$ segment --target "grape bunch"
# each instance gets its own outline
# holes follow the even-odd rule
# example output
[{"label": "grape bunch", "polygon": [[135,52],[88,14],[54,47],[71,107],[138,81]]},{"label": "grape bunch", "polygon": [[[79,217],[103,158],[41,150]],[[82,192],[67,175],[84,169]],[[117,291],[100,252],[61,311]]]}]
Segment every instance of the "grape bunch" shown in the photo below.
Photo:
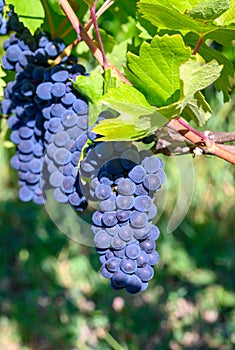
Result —
[{"label": "grape bunch", "polygon": [[81,163],[80,172],[82,178],[90,178],[91,183],[89,192],[86,196],[98,202],[98,210],[92,215],[92,229],[94,233],[94,243],[102,264],[101,271],[102,275],[111,280],[111,286],[115,289],[125,289],[130,293],[137,293],[146,289],[149,281],[154,275],[153,266],[159,261],[159,254],[155,251],[156,245],[156,240],[159,236],[159,230],[151,221],[156,215],[157,209],[154,203],[154,195],[161,187],[165,179],[162,160],[150,155],[145,151],[139,152],[133,144],[126,142],[105,143],[101,142],[89,149],[85,158]]},{"label": "grape bunch", "polygon": [[[2,113],[10,116],[8,120],[9,127],[12,131],[10,137],[11,141],[17,145],[16,153],[11,160],[12,167],[18,171],[20,188],[18,197],[23,201],[33,201],[38,204],[44,204],[43,189],[47,183],[47,178],[44,178],[46,163],[46,171],[49,172],[51,185],[55,188],[55,199],[65,202],[69,202],[76,207],[82,209],[86,206],[86,202],[79,189],[79,183],[76,173],[76,167],[80,154],[81,149],[86,140],[85,130],[87,129],[87,104],[78,93],[73,91],[70,79],[75,79],[78,74],[86,74],[84,68],[76,63],[73,56],[65,56],[60,64],[50,67],[49,60],[57,57],[65,49],[65,44],[59,39],[51,40],[48,34],[44,33],[32,36],[27,30],[23,30],[21,34],[12,34],[4,45],[6,53],[2,61],[5,70],[16,70],[15,79],[7,84],[4,93],[4,99],[2,103]],[[62,169],[66,163],[67,169],[63,175]],[[59,188],[62,179],[63,193]],[[80,147],[77,139],[80,135]],[[71,174],[69,173],[69,162]],[[70,186],[68,190],[68,181]]]},{"label": "grape bunch", "polygon": [[46,103],[46,107],[42,109],[42,114],[45,120],[44,125],[45,133],[44,137],[45,145],[45,163],[47,175],[44,172],[44,178],[48,178],[47,187],[54,189],[53,193],[56,200],[60,203],[66,203],[68,202],[78,210],[83,210],[87,205],[86,199],[81,192],[79,182],[79,176],[76,169],[79,161],[82,148],[87,140],[88,118],[88,106],[86,101],[77,93],[73,91],[71,79],[75,80],[77,75],[86,74],[83,66],[76,64],[66,67],[60,64],[48,69],[47,70],[43,82],[38,85],[36,92],[38,99],[38,103]]}]

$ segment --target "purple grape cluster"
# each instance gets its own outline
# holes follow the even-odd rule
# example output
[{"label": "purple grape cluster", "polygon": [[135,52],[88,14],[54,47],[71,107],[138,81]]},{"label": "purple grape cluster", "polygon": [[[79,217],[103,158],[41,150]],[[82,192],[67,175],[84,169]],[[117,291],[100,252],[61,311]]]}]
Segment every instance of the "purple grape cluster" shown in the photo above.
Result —
[{"label": "purple grape cluster", "polygon": [[70,79],[75,79],[77,75],[86,74],[83,66],[76,64],[72,66],[57,65],[52,68],[47,69],[43,82],[38,85],[36,92],[39,104],[47,103],[46,107],[42,109],[42,114],[45,120],[44,125],[45,133],[44,137],[45,143],[45,162],[47,173],[44,177],[48,179],[47,184],[49,188],[53,188],[54,198],[61,203],[66,203],[68,202],[78,210],[83,210],[87,205],[86,199],[81,192],[79,182],[79,177],[76,169],[79,161],[82,148],[87,140],[88,118],[88,107],[87,102],[78,95],[72,88],[72,84]]},{"label": "purple grape cluster", "polygon": [[[76,173],[76,168],[82,146],[86,141],[87,119],[87,104],[78,93],[73,91],[70,79],[75,79],[77,75],[86,74],[84,67],[76,63],[73,57],[64,57],[63,62],[50,68],[48,60],[55,58],[64,50],[65,45],[60,39],[51,41],[49,36],[45,33],[34,36],[24,31],[19,35],[13,34],[5,43],[6,54],[3,58],[3,65],[6,70],[16,70],[15,79],[7,84],[4,93],[4,99],[2,103],[2,113],[10,116],[8,120],[9,127],[12,131],[10,137],[11,141],[17,145],[16,153],[11,160],[12,167],[19,172],[19,198],[23,201],[33,201],[38,204],[44,204],[43,190],[48,184],[46,174],[50,175],[49,181],[54,190],[56,199],[62,202],[69,202],[81,210],[86,206],[86,202],[80,191],[78,177]],[[76,139],[80,136],[80,141]]]},{"label": "purple grape cluster", "polygon": [[156,245],[156,240],[159,236],[159,230],[151,221],[156,215],[157,209],[154,203],[154,195],[161,187],[165,179],[162,160],[150,155],[145,151],[139,152],[133,144],[126,142],[105,143],[101,142],[89,149],[85,158],[81,163],[79,172],[83,178],[89,178],[91,182],[88,197],[98,202],[98,208],[92,216],[92,229],[94,233],[94,243],[102,264],[101,271],[102,275],[111,280],[111,286],[115,289],[125,289],[130,293],[137,293],[146,289],[149,281],[154,275],[153,266],[159,261],[159,254],[155,251]]}]

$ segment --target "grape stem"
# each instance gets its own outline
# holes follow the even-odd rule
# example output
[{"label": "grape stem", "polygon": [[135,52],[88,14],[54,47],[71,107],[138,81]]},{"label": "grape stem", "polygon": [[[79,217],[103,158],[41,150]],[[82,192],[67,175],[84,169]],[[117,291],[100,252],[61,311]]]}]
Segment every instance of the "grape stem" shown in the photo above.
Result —
[{"label": "grape stem", "polygon": [[[72,25],[78,36],[78,40],[83,40],[87,45],[100,65],[104,68],[102,53],[100,49],[97,46],[93,39],[87,32],[81,24],[75,13],[70,5],[67,0],[59,0],[62,8]],[[113,65],[111,65],[107,60],[107,64],[108,64],[110,68],[112,68],[115,73],[119,78],[121,80],[127,84],[132,85],[126,77]]]},{"label": "grape stem", "polygon": [[204,38],[204,37],[205,36],[201,35],[192,53],[192,55],[196,55],[200,48],[203,42]]},{"label": "grape stem", "polygon": [[107,59],[106,56],[103,44],[100,33],[97,20],[96,14],[96,10],[97,0],[93,3],[95,4],[91,7],[90,8],[90,16],[93,23],[96,34],[100,49],[102,55],[103,61],[104,70],[106,70],[109,68],[109,64]]},{"label": "grape stem", "polygon": [[[100,18],[104,12],[108,10],[110,6],[111,7],[114,3],[114,1],[112,0],[106,0],[105,2],[99,9],[96,13],[96,19]],[[90,18],[86,24],[84,26],[85,30],[88,31],[89,31],[89,30],[93,24],[93,22],[91,18]]]}]

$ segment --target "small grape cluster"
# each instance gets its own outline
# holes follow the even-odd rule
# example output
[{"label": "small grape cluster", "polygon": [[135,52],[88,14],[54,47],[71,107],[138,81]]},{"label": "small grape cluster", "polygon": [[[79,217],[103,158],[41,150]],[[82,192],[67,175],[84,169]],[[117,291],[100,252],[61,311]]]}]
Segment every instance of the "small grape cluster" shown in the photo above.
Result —
[{"label": "small grape cluster", "polygon": [[[43,189],[46,184],[47,178],[42,176],[45,172],[45,163],[47,172],[51,175],[50,182],[55,189],[55,196],[58,200],[71,203],[82,210],[86,206],[86,202],[79,189],[79,183],[75,170],[82,146],[86,141],[86,136],[82,135],[87,128],[87,104],[78,93],[73,91],[71,79],[75,80],[77,75],[86,74],[84,68],[76,63],[75,59],[70,56],[64,56],[63,62],[51,68],[48,60],[55,58],[64,50],[65,45],[60,39],[51,41],[49,34],[43,33],[33,36],[25,29],[20,34],[12,34],[4,44],[6,53],[2,61],[5,70],[16,70],[15,79],[7,84],[4,93],[5,98],[2,102],[2,114],[11,115],[8,120],[9,127],[12,131],[10,138],[17,146],[16,154],[12,157],[11,162],[12,167],[19,172],[19,198],[23,201],[33,201],[38,204],[44,204]],[[63,174],[62,169],[65,163],[70,165],[71,174]],[[75,140],[81,136],[79,149],[79,141],[75,145]],[[63,185],[63,192],[58,188]],[[46,149],[46,154],[44,163],[44,154]],[[68,190],[68,180],[70,188]]]},{"label": "small grape cluster", "polygon": [[155,251],[156,245],[155,241],[159,235],[159,229],[151,222],[158,211],[154,203],[154,194],[159,190],[165,179],[162,160],[150,155],[145,151],[139,152],[133,144],[126,142],[107,143],[101,142],[88,150],[86,157],[81,163],[80,172],[82,178],[86,177],[91,179],[89,195],[91,199],[98,201],[99,210],[95,211],[92,217],[95,247],[99,254],[102,265],[101,270],[102,275],[111,280],[111,286],[115,289],[125,289],[130,293],[137,293],[146,289],[149,281],[154,275],[153,266],[159,261],[159,254]]}]

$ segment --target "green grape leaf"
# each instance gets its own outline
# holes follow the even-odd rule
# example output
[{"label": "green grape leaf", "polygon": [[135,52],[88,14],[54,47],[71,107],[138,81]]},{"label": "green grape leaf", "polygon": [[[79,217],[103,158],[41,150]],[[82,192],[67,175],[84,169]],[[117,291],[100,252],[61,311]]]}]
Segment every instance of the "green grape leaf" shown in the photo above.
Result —
[{"label": "green grape leaf", "polygon": [[172,30],[179,31],[183,34],[193,31],[201,35],[210,31],[214,30],[216,28],[212,23],[208,23],[203,21],[199,21],[187,15],[187,11],[192,8],[191,2],[187,1],[177,1],[177,6],[171,2],[158,0],[141,0],[138,4],[139,9],[144,18],[148,20],[151,24],[156,26],[159,30],[162,29],[168,29]]},{"label": "green grape leaf", "polygon": [[210,106],[206,101],[204,97],[200,91],[197,91],[194,96],[189,99],[186,106],[182,112],[181,114],[183,118],[184,118],[189,121],[190,120],[194,120],[199,126],[203,126],[206,122],[211,116],[211,110]]},{"label": "green grape leaf", "polygon": [[15,12],[16,12],[19,17],[20,21],[29,29],[32,34],[43,24],[45,16],[45,13],[44,8],[41,1],[39,0],[29,0],[25,1],[19,0],[6,0],[6,4],[12,4],[14,7]]},{"label": "green grape leaf", "polygon": [[101,74],[97,71],[93,71],[89,76],[79,75],[76,79],[76,83],[73,84],[74,88],[80,93],[88,100],[94,103],[98,102],[101,97],[103,94],[103,88],[104,80]]},{"label": "green grape leaf", "polygon": [[59,0],[48,0],[48,2],[53,10],[55,12],[59,14],[60,15],[65,16],[65,14],[60,5],[60,4]]},{"label": "green grape leaf", "polygon": [[119,113],[124,115],[126,117],[131,117],[131,119],[137,118],[137,120],[140,115],[152,113],[156,109],[149,105],[144,96],[137,90],[135,88],[121,82],[120,87],[108,89],[110,90],[103,96],[101,100],[103,104],[115,110]]},{"label": "green grape leaf", "polygon": [[148,134],[150,134],[160,127],[167,123],[169,119],[175,117],[180,114],[181,110],[181,104],[178,102],[165,107],[157,108],[155,112],[151,114],[143,116],[140,117],[136,124],[136,126],[141,128],[144,130],[148,130]]},{"label": "green grape leaf", "polygon": [[209,0],[207,1],[203,0],[198,4],[188,11],[187,14],[192,17],[195,18],[203,20],[213,20],[217,18],[230,8],[230,1],[228,0]]},{"label": "green grape leaf", "polygon": [[134,125],[130,119],[130,121],[121,119],[121,117],[117,117],[119,118],[104,120],[93,128],[93,131],[98,134],[102,135],[104,135],[96,140],[99,141],[127,141],[136,140],[141,138],[147,135],[148,131],[149,130],[141,130],[136,127],[135,124]]},{"label": "green grape leaf", "polygon": [[229,91],[231,83],[230,82],[230,77],[233,78],[234,76],[234,72],[232,62],[225,57],[222,53],[211,48],[204,44],[200,47],[199,52],[207,62],[213,59],[217,59],[215,60],[221,65],[223,65],[223,68],[218,79],[214,82],[214,85],[217,91],[222,91],[224,96],[224,102],[228,102],[230,99]]},{"label": "green grape leaf", "polygon": [[[135,88],[123,83],[121,83],[119,87],[109,89],[108,93],[103,96],[101,100],[103,104],[119,113],[119,117],[112,119],[107,119],[102,121],[92,129],[94,132],[103,136],[103,137],[98,140],[107,141],[123,140],[121,141],[135,140],[143,137],[149,133],[145,122],[141,123],[139,120],[141,116],[152,114],[157,110],[154,107],[150,106],[143,95],[137,90]],[[155,123],[160,127],[166,123],[166,119],[160,114],[155,114]]]},{"label": "green grape leaf", "polygon": [[235,0],[230,0],[230,5],[229,9],[218,18],[216,19],[216,23],[221,26],[228,26],[235,23]]},{"label": "green grape leaf", "polygon": [[145,42],[141,46],[139,56],[137,56],[132,53],[128,53],[127,57],[128,61],[126,72],[126,76],[133,84],[136,88],[144,94],[147,100],[151,105],[155,105],[159,107],[176,102],[180,97],[180,86],[179,67],[189,59],[191,54],[191,49],[186,47],[181,36],[177,34],[172,36],[164,35],[163,37],[155,36],[150,44]]},{"label": "green grape leaf", "polygon": [[179,31],[184,35],[190,32],[196,33],[201,36],[202,36],[217,30],[221,26],[225,26],[227,31],[234,29],[231,24],[235,23],[235,0],[209,0],[205,1],[199,0],[180,0],[176,2],[175,1],[159,0],[140,0],[138,4],[138,8],[144,19],[148,20],[151,24],[155,26],[160,30],[168,30]]},{"label": "green grape leaf", "polygon": [[196,92],[205,88],[217,80],[224,66],[218,64],[218,63],[215,59],[208,63],[202,64],[192,59],[190,59],[185,63],[181,65],[180,70],[180,78],[182,79],[183,83],[184,99],[182,103],[182,108],[184,108],[192,97],[194,96]]},{"label": "green grape leaf", "polygon": [[[233,79],[234,75],[234,71],[232,62],[224,56],[222,52],[216,50],[209,46],[205,43],[204,41],[197,52],[204,58],[205,62],[209,62],[214,59],[221,65],[223,65],[223,68],[218,79],[213,83],[217,91],[222,91],[224,98],[224,102],[228,102],[230,98],[229,92],[231,85],[231,78]],[[191,47],[195,47],[198,40],[198,36],[194,33],[189,33],[185,38],[185,42],[191,46]],[[226,32],[228,35],[228,31],[221,29],[212,33],[215,34],[210,36],[214,37],[219,43],[221,40],[221,44],[223,44],[223,38],[226,38]],[[231,42],[235,37],[235,31],[230,31],[231,37],[229,43],[231,46]],[[225,44],[229,44],[226,41]]]}]

